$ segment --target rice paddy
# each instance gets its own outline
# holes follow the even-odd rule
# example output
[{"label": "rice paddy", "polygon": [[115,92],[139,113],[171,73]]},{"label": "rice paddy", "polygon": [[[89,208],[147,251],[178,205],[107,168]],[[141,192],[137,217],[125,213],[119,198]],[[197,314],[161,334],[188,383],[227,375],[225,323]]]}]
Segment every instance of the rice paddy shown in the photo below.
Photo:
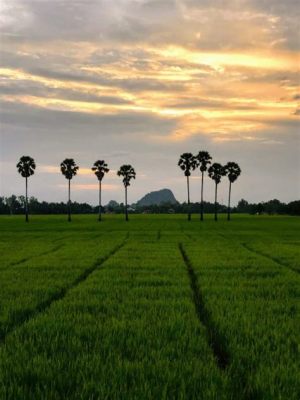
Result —
[{"label": "rice paddy", "polygon": [[106,215],[100,224],[94,216],[75,216],[70,224],[63,216],[33,216],[29,224],[25,224],[22,217],[1,217],[0,310],[0,399],[273,399],[299,400],[300,396],[299,356],[300,232],[299,217],[235,216],[229,224],[222,216],[217,224],[210,215],[201,223],[195,214],[189,223],[183,215],[133,215],[126,224],[122,216]]}]

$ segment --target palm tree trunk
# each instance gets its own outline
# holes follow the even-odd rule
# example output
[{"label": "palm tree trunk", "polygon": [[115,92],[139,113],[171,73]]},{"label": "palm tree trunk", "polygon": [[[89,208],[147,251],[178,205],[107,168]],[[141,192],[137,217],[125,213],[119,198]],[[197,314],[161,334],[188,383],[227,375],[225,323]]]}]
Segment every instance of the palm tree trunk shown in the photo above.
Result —
[{"label": "palm tree trunk", "polygon": [[228,210],[227,219],[229,222],[230,218],[230,210],[231,194],[231,181],[229,184],[229,190],[228,205]]},{"label": "palm tree trunk", "polygon": [[215,216],[214,218],[216,222],[218,220],[217,209],[217,182],[215,185]]},{"label": "palm tree trunk", "polygon": [[202,171],[201,189],[201,214],[200,218],[202,222],[204,218],[203,217],[203,193],[204,177],[204,172]]},{"label": "palm tree trunk", "polygon": [[70,192],[70,180],[71,182],[70,178],[68,181],[68,221],[71,222],[71,207]]},{"label": "palm tree trunk", "polygon": [[127,186],[125,186],[125,220],[128,221],[128,214],[127,199]]},{"label": "palm tree trunk", "polygon": [[188,221],[191,221],[191,216],[190,201],[190,195],[189,180],[189,176],[187,176],[187,185],[188,201]]},{"label": "palm tree trunk", "polygon": [[25,182],[26,189],[25,202],[25,206],[26,222],[29,222],[28,215],[28,179],[26,176],[26,184]]},{"label": "palm tree trunk", "polygon": [[100,221],[102,220],[101,207],[101,193],[102,189],[101,185],[101,181],[99,181],[99,215],[98,220]]}]

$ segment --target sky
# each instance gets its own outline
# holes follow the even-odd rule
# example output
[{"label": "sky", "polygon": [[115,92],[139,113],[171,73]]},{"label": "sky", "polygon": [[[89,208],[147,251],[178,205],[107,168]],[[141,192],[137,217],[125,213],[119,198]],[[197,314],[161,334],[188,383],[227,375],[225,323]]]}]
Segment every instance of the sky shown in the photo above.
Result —
[{"label": "sky", "polygon": [[[29,194],[41,200],[67,201],[67,180],[60,174],[59,164],[65,158],[74,158],[81,169],[72,182],[72,200],[97,204],[97,179],[89,169],[96,160],[105,159],[111,171],[103,180],[103,203],[112,200],[123,201],[124,189],[116,172],[122,164],[132,164],[138,176],[129,188],[129,202],[135,202],[149,191],[170,188],[179,202],[186,199],[185,177],[177,165],[180,153],[208,150],[216,162],[235,161],[241,166],[242,174],[233,186],[232,199],[235,204],[242,198],[252,202],[265,201],[275,198],[287,202],[300,198],[300,100],[299,77],[300,53],[300,4],[298,0],[9,0],[0,0],[0,7],[0,195],[24,194],[24,178],[17,174],[16,164],[21,155],[31,155],[38,166],[29,183]],[[191,201],[198,201],[200,197],[200,171],[194,171],[191,180]],[[219,200],[226,203],[229,181],[225,177],[219,185]],[[205,200],[213,201],[214,182],[205,177]]]}]

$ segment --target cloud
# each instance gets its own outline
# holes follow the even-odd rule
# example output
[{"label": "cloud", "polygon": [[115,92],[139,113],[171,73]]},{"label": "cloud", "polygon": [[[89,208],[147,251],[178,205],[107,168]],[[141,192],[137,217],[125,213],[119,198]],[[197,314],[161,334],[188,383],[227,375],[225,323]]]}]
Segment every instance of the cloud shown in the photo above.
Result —
[{"label": "cloud", "polygon": [[[111,169],[116,170],[123,162],[130,162],[138,169],[139,177],[129,191],[134,200],[152,189],[171,185],[180,201],[185,198],[185,188],[181,181],[182,177],[177,168],[177,159],[180,152],[207,149],[219,160],[236,159],[243,167],[243,176],[235,188],[235,195],[255,200],[267,199],[268,195],[293,199],[296,195],[295,187],[287,181],[299,181],[297,151],[299,147],[299,78],[298,68],[299,48],[299,7],[297,1],[241,0],[227,3],[221,0],[89,0],[88,5],[85,0],[57,0],[54,5],[50,0],[4,0],[1,4],[0,30],[1,38],[1,93],[0,97],[1,139],[1,161],[6,163],[0,190],[6,193],[17,192],[21,186],[15,171],[15,160],[24,153],[34,155],[40,168],[30,183],[34,194],[42,198],[61,199],[63,189],[59,186],[64,182],[57,166],[64,157],[72,156],[81,167],[75,183],[77,199],[96,202],[94,176],[90,174],[89,167],[95,159],[103,158],[108,161]],[[208,181],[207,198],[213,198],[213,190]],[[116,177],[109,175],[106,185],[114,185]],[[123,190],[113,192],[119,201],[123,199]],[[197,199],[197,185],[191,189]],[[224,197],[227,189],[224,184]]]},{"label": "cloud", "polygon": [[12,82],[4,84],[0,84],[1,95],[10,95],[14,96],[21,95],[47,98],[51,98],[83,102],[103,104],[118,105],[132,104],[132,101],[125,99],[120,96],[112,96],[98,95],[94,93],[90,92],[84,92],[79,90],[75,90],[66,88],[62,89],[45,87],[45,86],[38,83],[33,83],[30,81],[23,80],[25,81]]},{"label": "cloud", "polygon": [[[58,166],[51,165],[39,165],[39,171],[46,173],[56,174],[60,174],[61,173],[59,164]],[[90,170],[92,169],[85,168],[82,168],[80,167],[78,171],[77,175],[91,175],[94,173]]]},{"label": "cloud", "polygon": [[[90,190],[94,191],[98,191],[99,189],[99,185],[98,183],[94,184],[80,184],[72,183],[72,190],[79,191],[90,191]],[[102,183],[102,189],[106,191],[115,191],[120,190],[120,185],[107,184],[103,183]],[[58,187],[63,188],[65,188],[65,185],[61,184],[59,184]]]},{"label": "cloud", "polygon": [[51,110],[29,105],[23,103],[7,102],[0,103],[1,109],[1,116],[2,124],[31,128],[40,129],[40,134],[50,129],[53,133],[59,136],[61,131],[73,133],[76,132],[82,136],[82,129],[94,137],[100,135],[109,135],[118,136],[116,135],[135,134],[144,135],[153,132],[158,132],[163,135],[169,133],[173,129],[177,122],[175,119],[167,118],[163,118],[151,113],[123,112],[116,114],[107,115],[78,112]]}]

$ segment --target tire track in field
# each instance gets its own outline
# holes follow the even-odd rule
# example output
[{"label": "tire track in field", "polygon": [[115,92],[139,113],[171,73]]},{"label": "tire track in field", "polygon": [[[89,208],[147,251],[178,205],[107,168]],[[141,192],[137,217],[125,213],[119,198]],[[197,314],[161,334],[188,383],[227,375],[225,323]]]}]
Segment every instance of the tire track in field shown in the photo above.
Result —
[{"label": "tire track in field", "polygon": [[189,240],[196,241],[196,238],[191,235],[192,234],[185,233],[185,235]]},{"label": "tire track in field", "polygon": [[[241,242],[240,245],[248,251],[253,253],[259,256],[263,257],[272,261],[283,267],[287,268],[294,272],[298,274],[300,273],[300,270],[291,266],[288,264],[283,262],[279,259],[275,257],[270,256],[263,252],[255,249],[250,246],[246,243],[245,242]],[[223,238],[228,240],[232,240],[232,238],[229,238],[227,237],[223,234],[219,233],[219,236],[223,237]]]},{"label": "tire track in field", "polygon": [[118,252],[125,244],[128,239],[129,235],[128,232],[124,240],[115,247],[105,256],[100,258],[90,267],[86,269],[70,284],[62,288],[47,299],[38,304],[33,310],[25,310],[25,312],[21,313],[17,322],[9,327],[4,331],[0,332],[0,345],[5,343],[6,337],[15,330],[21,326],[25,323],[47,310],[53,303],[60,300],[64,298],[69,291],[87,279],[95,270],[101,266],[110,258]]},{"label": "tire track in field", "polygon": [[31,256],[9,264],[8,266],[2,269],[0,269],[2,271],[4,271],[10,268],[11,267],[21,264],[25,262],[33,259],[39,257],[53,253],[57,251],[63,247],[63,244],[62,244],[53,248],[42,253]]},{"label": "tire track in field", "polygon": [[157,235],[157,240],[159,241],[161,238],[161,230],[158,230]]},{"label": "tire track in field", "polygon": [[219,368],[224,371],[228,367],[230,359],[229,354],[226,347],[224,338],[221,337],[216,328],[212,320],[211,314],[207,309],[205,305],[203,297],[200,289],[197,277],[194,271],[191,263],[183,247],[182,243],[179,243],[179,249],[187,269],[188,274],[190,279],[190,284],[193,294],[193,299],[197,316],[201,324],[205,326],[207,332],[207,336],[209,344],[212,350]]},{"label": "tire track in field", "polygon": [[294,268],[288,264],[283,262],[277,258],[275,257],[273,257],[262,252],[254,249],[250,247],[247,243],[241,243],[242,248],[243,247],[247,250],[255,254],[268,259],[274,262],[283,267],[287,268],[296,273],[299,274],[300,272],[297,268]]},{"label": "tire track in field", "polygon": [[57,238],[52,240],[52,242],[53,244],[57,242],[62,241],[66,239],[68,239],[72,237],[72,235],[68,235],[66,236]]},{"label": "tire track in field", "polygon": [[179,243],[179,249],[187,269],[190,280],[190,285],[193,292],[193,297],[196,313],[200,323],[206,328],[208,342],[214,355],[218,366],[222,373],[226,373],[229,379],[229,386],[228,388],[231,392],[231,400],[256,400],[258,397],[244,389],[248,386],[248,383],[246,371],[233,369],[230,364],[231,358],[226,339],[222,337],[213,321],[210,311],[206,308],[203,296],[201,292],[197,277],[187,254],[184,249],[182,243]]}]

